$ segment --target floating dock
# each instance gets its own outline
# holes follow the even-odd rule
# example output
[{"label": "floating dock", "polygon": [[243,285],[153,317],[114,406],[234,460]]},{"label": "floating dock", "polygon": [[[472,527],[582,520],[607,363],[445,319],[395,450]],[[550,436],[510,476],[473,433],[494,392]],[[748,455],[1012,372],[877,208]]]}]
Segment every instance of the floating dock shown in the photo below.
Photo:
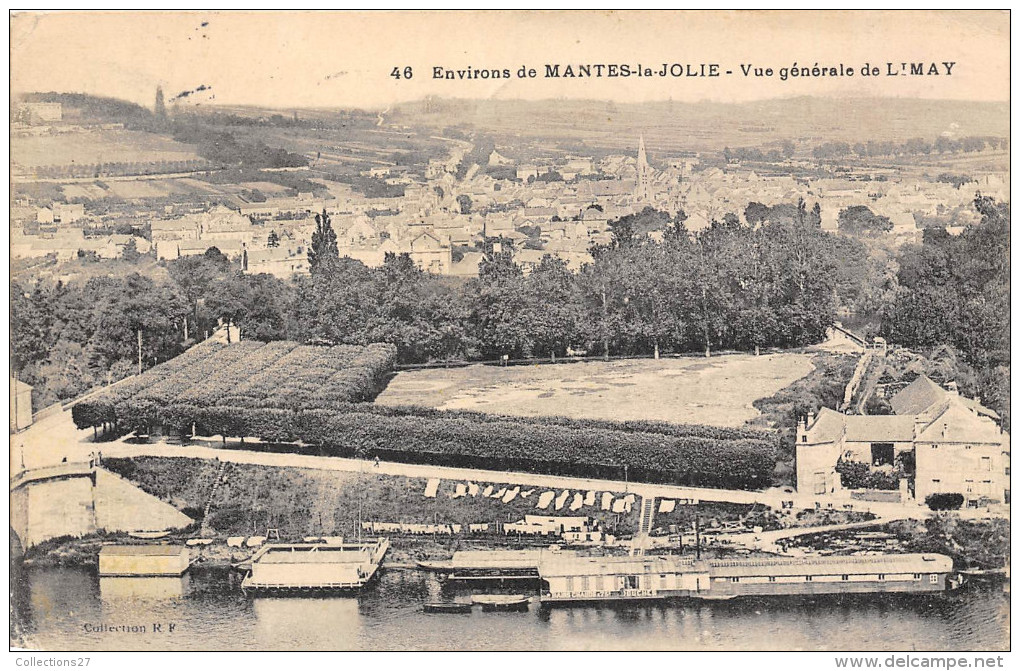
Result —
[{"label": "floating dock", "polygon": [[544,557],[539,567],[542,588],[541,599],[542,603],[660,599],[678,597],[709,599],[728,599],[745,596],[807,595],[856,593],[925,593],[946,591],[953,568],[952,558],[936,554],[899,554],[894,555],[716,560],[697,560],[693,558],[662,555],[635,557]]},{"label": "floating dock", "polygon": [[264,591],[285,593],[293,592],[334,591],[356,590],[363,587],[374,578],[389,547],[388,539],[377,539],[359,543],[321,544],[271,544],[263,546],[250,560],[251,567],[241,584],[243,590]]},{"label": "floating dock", "polygon": [[104,577],[152,577],[179,576],[186,572],[191,564],[188,547],[172,545],[106,545],[99,551],[99,576]]}]

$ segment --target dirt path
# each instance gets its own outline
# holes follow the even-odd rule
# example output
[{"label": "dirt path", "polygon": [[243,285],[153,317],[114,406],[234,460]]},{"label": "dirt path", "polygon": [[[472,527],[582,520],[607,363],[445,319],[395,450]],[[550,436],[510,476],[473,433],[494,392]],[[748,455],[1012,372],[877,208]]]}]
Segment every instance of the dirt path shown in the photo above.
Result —
[{"label": "dirt path", "polygon": [[[796,509],[839,509],[833,501],[776,490],[751,491],[703,488],[515,472],[495,471],[416,464],[381,462],[376,466],[373,461],[281,453],[270,453],[236,449],[239,443],[230,443],[232,450],[196,444],[180,446],[163,443],[137,444],[116,442],[103,444],[103,457],[128,457],[150,456],[210,459],[255,465],[380,474],[417,478],[436,478],[466,482],[486,482],[577,491],[589,490],[633,493],[640,497],[675,499],[765,505],[779,510],[783,502],[791,502]],[[926,516],[928,510],[911,505],[860,501],[853,501],[852,510],[895,519]],[[220,445],[219,441],[210,440],[209,445]]]}]

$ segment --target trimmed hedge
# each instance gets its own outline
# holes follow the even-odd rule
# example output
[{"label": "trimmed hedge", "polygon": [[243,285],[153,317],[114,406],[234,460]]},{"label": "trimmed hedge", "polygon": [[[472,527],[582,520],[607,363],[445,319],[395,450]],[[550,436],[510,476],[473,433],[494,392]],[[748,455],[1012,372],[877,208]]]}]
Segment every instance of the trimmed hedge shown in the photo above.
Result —
[{"label": "trimmed hedge", "polygon": [[[777,455],[775,435],[731,439],[609,429],[602,427],[563,426],[525,418],[496,418],[486,421],[431,412],[397,415],[354,409],[341,413],[319,410],[295,413],[287,410],[216,407],[195,409],[195,421],[201,434],[255,437],[274,444],[263,449],[340,456],[375,454],[392,460],[500,470],[521,470],[566,475],[623,478],[625,465],[628,476],[636,480],[715,488],[756,489],[769,487]],[[279,444],[301,442],[307,447]]]},{"label": "trimmed hedge", "polygon": [[962,506],[964,502],[964,496],[959,493],[935,493],[928,495],[925,499],[925,503],[932,511],[955,510],[959,510]]},{"label": "trimmed hedge", "polygon": [[[635,433],[651,433],[679,437],[689,436],[727,440],[744,438],[757,440],[770,439],[776,434],[773,430],[753,427],[724,427],[696,424],[673,424],[659,421],[637,420],[622,421],[574,418],[559,416],[527,416],[527,422],[534,424],[582,429],[602,429]],[[346,411],[368,412],[389,416],[444,417],[456,417],[481,422],[506,421],[519,421],[523,417],[516,415],[504,415],[464,410],[442,410],[430,407],[407,405],[361,405],[347,407]]]},{"label": "trimmed hedge", "polygon": [[72,418],[78,428],[83,429],[108,423],[115,424],[118,420],[116,405],[193,366],[203,362],[223,349],[226,345],[220,342],[204,341],[187,350],[181,354],[138,375],[118,383],[112,388],[98,392],[92,396],[79,402],[72,407]]},{"label": "trimmed hedge", "polygon": [[339,408],[347,404],[373,399],[385,385],[396,359],[396,347],[386,344],[373,344],[366,346],[299,346],[295,343],[242,341],[231,345],[207,342],[197,345],[181,355],[117,386],[78,403],[72,409],[72,417],[79,429],[106,423],[117,425],[120,429],[147,432],[157,423],[182,432],[193,423],[193,413],[187,409],[218,404],[233,407],[302,409]]}]

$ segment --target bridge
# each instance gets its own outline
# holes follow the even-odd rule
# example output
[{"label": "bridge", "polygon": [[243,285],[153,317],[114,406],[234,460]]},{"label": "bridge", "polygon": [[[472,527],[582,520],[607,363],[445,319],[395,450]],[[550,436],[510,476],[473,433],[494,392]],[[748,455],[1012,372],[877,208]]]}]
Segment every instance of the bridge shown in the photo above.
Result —
[{"label": "bridge", "polygon": [[69,536],[78,537],[99,532],[155,531],[182,528],[192,524],[193,520],[166,503],[144,492],[129,482],[89,461],[76,461],[43,466],[19,471],[10,479],[10,528],[23,549],[28,549],[50,539]]}]

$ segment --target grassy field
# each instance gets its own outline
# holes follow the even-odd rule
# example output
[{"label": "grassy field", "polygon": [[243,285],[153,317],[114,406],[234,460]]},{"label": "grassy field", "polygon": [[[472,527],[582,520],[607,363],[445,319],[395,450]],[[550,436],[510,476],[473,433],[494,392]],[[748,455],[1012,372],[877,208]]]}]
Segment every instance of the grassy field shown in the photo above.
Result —
[{"label": "grassy field", "polygon": [[27,167],[51,165],[162,161],[179,161],[200,159],[192,146],[179,143],[165,137],[145,132],[124,130],[96,130],[85,132],[32,137],[14,137],[11,143],[11,155],[13,163]]},{"label": "grassy field", "polygon": [[[333,534],[350,536],[356,534],[359,504],[363,521],[410,523],[468,524],[518,521],[526,515],[588,516],[600,520],[604,528],[622,535],[633,534],[637,528],[640,505],[636,503],[629,512],[619,514],[601,510],[599,491],[594,505],[586,505],[575,511],[569,511],[570,495],[562,508],[536,509],[538,497],[549,489],[540,488],[520,488],[529,494],[507,502],[482,495],[490,485],[494,494],[507,486],[501,483],[477,481],[478,495],[449,498],[460,481],[442,480],[435,498],[424,498],[426,479],[372,474],[231,464],[214,498],[208,521],[211,530],[219,535],[263,534],[266,527],[278,529],[283,538],[298,539],[306,535]],[[198,519],[218,472],[219,463],[200,459],[142,457],[131,459],[106,459],[105,467],[134,482],[140,488]],[[707,530],[735,522],[749,529],[757,525],[771,530],[792,524],[811,525],[780,516],[762,506],[721,503],[703,503],[696,506],[677,506],[672,512],[655,515],[655,526],[666,529],[672,524],[691,529],[697,514]],[[611,492],[618,498],[625,492]]]},{"label": "grassy field", "polygon": [[617,361],[507,367],[476,365],[458,369],[434,369],[400,372],[375,402],[386,405],[412,404],[448,409],[458,409],[524,416],[559,415],[577,418],[624,420],[653,420],[737,427],[760,414],[751,404],[756,400],[769,396],[813,371],[810,355],[785,353],[759,356],[735,355],[701,358]]}]

